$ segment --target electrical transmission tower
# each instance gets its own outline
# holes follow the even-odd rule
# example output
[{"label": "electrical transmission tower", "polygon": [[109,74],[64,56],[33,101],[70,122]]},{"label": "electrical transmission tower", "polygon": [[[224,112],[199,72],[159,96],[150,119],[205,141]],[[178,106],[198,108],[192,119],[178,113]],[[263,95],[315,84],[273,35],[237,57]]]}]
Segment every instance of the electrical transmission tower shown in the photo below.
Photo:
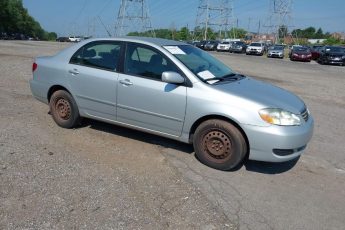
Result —
[{"label": "electrical transmission tower", "polygon": [[269,8],[270,15],[268,20],[269,26],[268,24],[269,32],[268,30],[269,33],[274,34],[275,39],[274,43],[279,43],[288,35],[289,31],[292,27],[292,16],[291,16],[293,0],[270,0],[270,10]]},{"label": "electrical transmission tower", "polygon": [[115,36],[124,36],[131,32],[149,32],[155,38],[155,33],[150,20],[149,12],[146,0],[121,0],[121,4],[119,9],[116,23],[115,28]]},{"label": "electrical transmission tower", "polygon": [[210,29],[212,29],[219,32],[219,38],[225,38],[229,36],[228,32],[230,31],[230,28],[233,28],[233,0],[199,0],[199,4],[197,12],[196,23],[194,31],[194,39],[197,40],[201,39],[206,40],[208,39],[208,33]]}]

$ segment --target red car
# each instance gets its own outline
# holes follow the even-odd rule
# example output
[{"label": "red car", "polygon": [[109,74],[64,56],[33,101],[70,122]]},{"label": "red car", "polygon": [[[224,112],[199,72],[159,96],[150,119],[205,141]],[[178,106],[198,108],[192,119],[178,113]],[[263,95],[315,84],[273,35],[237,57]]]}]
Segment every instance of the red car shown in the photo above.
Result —
[{"label": "red car", "polygon": [[312,54],[310,48],[308,47],[296,47],[291,51],[290,58],[291,61],[305,61],[310,62],[312,58]]},{"label": "red car", "polygon": [[312,60],[318,60],[318,59],[320,56],[320,49],[324,46],[313,46],[311,50],[312,58]]}]

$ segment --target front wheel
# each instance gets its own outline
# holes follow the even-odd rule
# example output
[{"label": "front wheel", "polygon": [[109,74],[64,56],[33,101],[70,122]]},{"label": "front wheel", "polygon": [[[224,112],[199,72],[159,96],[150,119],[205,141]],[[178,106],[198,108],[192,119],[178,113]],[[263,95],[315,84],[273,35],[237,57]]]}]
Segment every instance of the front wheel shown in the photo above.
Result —
[{"label": "front wheel", "polygon": [[62,90],[56,90],[52,95],[49,103],[52,116],[54,120],[60,127],[67,128],[72,128],[79,124],[80,119],[79,115],[79,111],[76,103],[71,95],[71,94],[66,91]]},{"label": "front wheel", "polygon": [[247,145],[245,139],[242,134],[235,126],[228,122],[221,120],[216,119],[212,119],[204,122],[196,129],[193,141],[194,150],[197,157],[204,164],[216,169],[223,170],[229,170],[234,168],[240,164],[243,160],[247,152]]}]

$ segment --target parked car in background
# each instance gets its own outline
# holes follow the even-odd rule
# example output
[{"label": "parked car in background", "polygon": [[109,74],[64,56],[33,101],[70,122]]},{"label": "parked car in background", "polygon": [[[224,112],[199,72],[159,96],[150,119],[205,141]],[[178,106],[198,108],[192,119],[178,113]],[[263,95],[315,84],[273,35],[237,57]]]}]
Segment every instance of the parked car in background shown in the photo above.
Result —
[{"label": "parked car in background", "polygon": [[30,81],[30,88],[35,98],[49,105],[52,117],[57,124],[64,128],[72,128],[78,125],[81,117],[85,117],[150,133],[188,143],[193,144],[196,156],[203,163],[211,167],[222,170],[229,170],[239,165],[247,158],[260,161],[281,162],[298,158],[304,151],[312,136],[314,120],[304,102],[297,96],[285,90],[237,73],[211,55],[193,46],[181,42],[154,38],[125,37],[121,38],[95,39],[86,40],[65,49],[54,56],[48,57],[37,57],[32,65],[33,77]]},{"label": "parked car in background", "polygon": [[289,47],[289,59],[291,56],[291,54],[293,50],[304,46],[298,45],[293,45]]},{"label": "parked car in background", "polygon": [[251,54],[260,55],[262,56],[263,55],[265,51],[265,47],[264,43],[256,42],[252,42],[246,49],[246,54],[249,55]]},{"label": "parked car in background", "polygon": [[321,50],[323,46],[312,46],[311,49],[312,56],[312,60],[318,60],[318,59],[320,55],[320,50]]},{"label": "parked car in background", "polygon": [[80,36],[71,36],[68,38],[70,42],[80,42],[82,40]]},{"label": "parked car in background", "polygon": [[345,65],[345,54],[344,50],[345,48],[337,46],[324,46],[320,51],[320,55],[318,59],[318,63],[323,64],[330,64]]},{"label": "parked car in background", "polygon": [[244,42],[240,41],[236,41],[232,42],[232,43],[230,47],[229,52],[240,53],[245,53],[246,51],[247,46]]},{"label": "parked car in background", "polygon": [[275,46],[271,46],[268,48],[267,57],[269,57],[274,58],[274,57],[283,59],[284,57],[284,46],[282,45],[273,45]]},{"label": "parked car in background", "polygon": [[215,51],[217,48],[217,46],[219,42],[217,41],[210,40],[212,41],[208,41],[204,46],[204,50],[213,51]]},{"label": "parked car in background", "polygon": [[68,37],[59,37],[55,40],[58,42],[69,42],[70,41]]},{"label": "parked car in background", "polygon": [[195,46],[203,50],[204,50],[205,44],[209,41],[203,40],[205,41],[200,41],[195,43],[194,46]]},{"label": "parked car in background", "polygon": [[303,61],[310,62],[312,57],[312,55],[309,47],[296,47],[291,51],[290,58],[291,61]]},{"label": "parked car in background", "polygon": [[218,52],[223,51],[229,51],[231,43],[228,41],[222,41],[224,42],[220,42],[217,46],[217,50]]}]

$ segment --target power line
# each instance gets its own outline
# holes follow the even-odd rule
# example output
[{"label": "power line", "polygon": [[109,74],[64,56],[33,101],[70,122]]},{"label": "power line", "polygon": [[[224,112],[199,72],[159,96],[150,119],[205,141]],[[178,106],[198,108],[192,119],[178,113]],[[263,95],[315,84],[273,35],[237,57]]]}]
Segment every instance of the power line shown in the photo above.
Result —
[{"label": "power line", "polygon": [[155,37],[155,33],[151,23],[151,18],[150,20],[149,12],[146,0],[121,0],[121,4],[119,9],[115,27],[115,36],[122,36],[126,35],[130,32],[143,32],[150,31],[152,36]]},{"label": "power line", "polygon": [[213,28],[219,31],[219,38],[228,36],[227,32],[229,31],[232,26],[233,22],[233,7],[232,0],[215,0],[211,1],[207,0],[199,0],[199,5],[197,10],[197,14],[194,32],[194,39],[200,40],[201,36],[204,40],[208,40],[208,33],[210,28]]},{"label": "power line", "polygon": [[268,22],[268,26],[269,33],[274,34],[275,39],[274,43],[280,43],[288,33],[292,26],[292,6],[293,0],[270,0],[269,15]]}]

